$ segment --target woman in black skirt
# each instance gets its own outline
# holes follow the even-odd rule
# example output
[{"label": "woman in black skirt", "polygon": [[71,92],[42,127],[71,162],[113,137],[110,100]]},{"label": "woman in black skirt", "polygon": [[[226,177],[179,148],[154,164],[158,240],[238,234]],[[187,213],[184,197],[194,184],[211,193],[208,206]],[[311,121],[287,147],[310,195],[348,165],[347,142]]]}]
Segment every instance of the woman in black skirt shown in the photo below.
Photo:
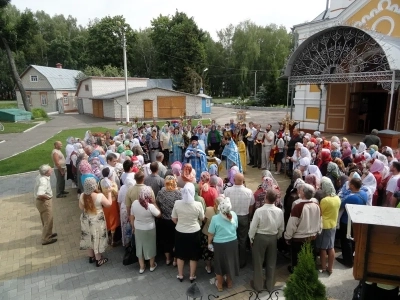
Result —
[{"label": "woman in black skirt", "polygon": [[[165,186],[158,192],[157,196],[156,201],[162,213],[162,216],[157,225],[157,232],[159,232],[160,242],[166,257],[166,264],[170,265],[172,260],[172,256],[175,240],[175,224],[171,218],[171,214],[176,200],[182,199],[182,195],[180,191],[177,186],[177,182],[175,176],[171,175],[166,175],[164,182]],[[176,259],[174,259],[173,264],[175,267],[176,263]]]},{"label": "woman in black skirt", "polygon": [[216,276],[216,285],[219,292],[223,291],[223,286],[224,276],[226,276],[226,283],[228,288],[232,288],[232,276],[239,276],[239,261],[238,244],[236,232],[238,225],[237,215],[231,210],[232,206],[229,197],[224,198],[220,196],[217,201],[219,203],[218,207],[219,213],[213,216],[208,231],[208,247],[210,251],[214,251],[214,269]]},{"label": "woman in black skirt", "polygon": [[191,284],[196,278],[196,274],[197,262],[201,254],[201,245],[200,236],[201,234],[199,221],[203,221],[204,217],[204,210],[201,202],[195,201],[195,188],[193,183],[188,182],[181,191],[182,195],[182,200],[175,201],[174,207],[171,216],[173,221],[176,225],[175,230],[175,257],[177,258],[178,272],[177,279],[183,282],[183,269],[185,260],[190,260],[190,277]]}]

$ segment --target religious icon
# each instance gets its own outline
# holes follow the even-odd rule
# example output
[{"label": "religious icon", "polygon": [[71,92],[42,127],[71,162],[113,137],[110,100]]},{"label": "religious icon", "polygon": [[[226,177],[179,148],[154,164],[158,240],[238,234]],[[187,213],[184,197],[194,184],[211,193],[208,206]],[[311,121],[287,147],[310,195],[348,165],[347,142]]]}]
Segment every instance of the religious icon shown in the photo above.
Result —
[{"label": "religious icon", "polygon": [[290,134],[290,127],[296,124],[296,122],[294,120],[290,119],[290,118],[289,114],[286,114],[286,117],[281,121],[284,126],[285,132],[285,134]]}]

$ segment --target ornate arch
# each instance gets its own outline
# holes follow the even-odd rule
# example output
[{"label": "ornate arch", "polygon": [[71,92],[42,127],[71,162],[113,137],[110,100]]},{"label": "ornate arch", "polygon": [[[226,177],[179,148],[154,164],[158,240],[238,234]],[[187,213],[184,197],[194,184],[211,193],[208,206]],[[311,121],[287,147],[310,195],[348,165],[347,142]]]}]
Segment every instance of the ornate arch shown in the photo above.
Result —
[{"label": "ornate arch", "polygon": [[290,85],[299,84],[309,84],[335,82],[357,82],[366,81],[385,82],[392,81],[393,69],[384,49],[381,42],[374,38],[367,32],[357,28],[348,26],[337,26],[320,32],[304,41],[294,52],[290,58],[286,67],[285,76],[289,78]]}]

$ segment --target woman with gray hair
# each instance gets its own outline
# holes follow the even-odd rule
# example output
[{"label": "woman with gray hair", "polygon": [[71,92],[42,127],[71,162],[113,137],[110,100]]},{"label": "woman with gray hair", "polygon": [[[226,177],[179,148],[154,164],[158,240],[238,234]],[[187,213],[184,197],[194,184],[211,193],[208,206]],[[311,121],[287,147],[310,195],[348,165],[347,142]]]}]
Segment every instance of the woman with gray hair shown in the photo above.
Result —
[{"label": "woman with gray hair", "polygon": [[111,193],[110,191],[106,197],[97,190],[98,186],[97,181],[93,178],[87,178],[84,183],[83,192],[79,199],[79,208],[83,211],[80,218],[81,224],[81,229],[80,250],[88,250],[89,259],[89,263],[94,263],[95,261],[98,268],[109,260],[101,255],[105,252],[107,245],[107,230],[105,217],[103,211],[103,207],[110,207],[112,203]]},{"label": "woman with gray hair", "polygon": [[226,276],[226,283],[228,288],[232,288],[232,276],[239,276],[239,255],[237,235],[236,233],[238,226],[238,219],[235,212],[231,211],[232,207],[230,199],[231,198],[219,196],[217,201],[219,202],[218,207],[219,213],[213,216],[208,229],[208,248],[210,251],[214,251],[214,270],[216,274],[216,286],[219,292],[223,291],[224,276]]}]

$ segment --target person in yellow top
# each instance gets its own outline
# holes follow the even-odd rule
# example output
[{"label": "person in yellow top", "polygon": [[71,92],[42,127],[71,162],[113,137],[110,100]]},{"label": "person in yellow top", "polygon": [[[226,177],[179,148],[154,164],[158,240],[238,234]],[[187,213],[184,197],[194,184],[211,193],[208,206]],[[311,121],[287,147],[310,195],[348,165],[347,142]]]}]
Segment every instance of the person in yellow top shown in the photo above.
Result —
[{"label": "person in yellow top", "polygon": [[[320,207],[322,218],[322,230],[321,234],[317,238],[316,247],[320,249],[320,256],[321,266],[320,273],[327,271],[331,276],[332,272],[335,255],[334,245],[337,221],[341,202],[340,198],[336,194],[336,192],[331,180],[327,177],[322,177],[321,184],[321,188],[323,197],[320,203]],[[328,254],[328,268],[326,268],[326,257]]]},{"label": "person in yellow top", "polygon": [[246,172],[247,160],[246,150],[246,146],[244,142],[243,141],[243,136],[241,135],[238,136],[238,141],[237,143],[238,149],[240,156],[241,163],[243,172]]}]

